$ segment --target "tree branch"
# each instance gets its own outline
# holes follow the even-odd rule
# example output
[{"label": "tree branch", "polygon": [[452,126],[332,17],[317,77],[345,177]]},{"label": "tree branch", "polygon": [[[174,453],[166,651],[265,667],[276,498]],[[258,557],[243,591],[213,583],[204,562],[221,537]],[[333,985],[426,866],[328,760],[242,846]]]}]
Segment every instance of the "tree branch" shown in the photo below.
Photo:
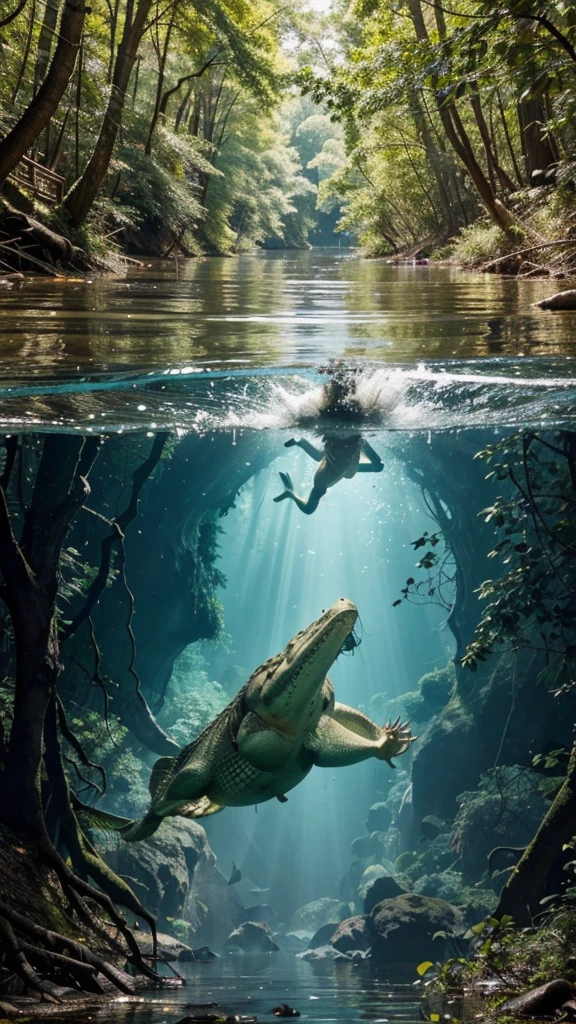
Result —
[{"label": "tree branch", "polygon": [[14,11],[2,19],[0,21],[0,29],[3,28],[13,21],[22,11],[26,5],[27,0],[19,0],[17,6]]}]

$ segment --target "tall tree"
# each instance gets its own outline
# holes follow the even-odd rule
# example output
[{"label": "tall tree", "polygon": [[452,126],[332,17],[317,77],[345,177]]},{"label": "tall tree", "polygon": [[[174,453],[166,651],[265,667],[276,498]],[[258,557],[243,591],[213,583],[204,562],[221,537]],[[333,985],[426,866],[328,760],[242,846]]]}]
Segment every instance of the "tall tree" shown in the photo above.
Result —
[{"label": "tall tree", "polygon": [[57,42],[47,74],[35,95],[13,128],[0,143],[0,185],[5,180],[53,117],[72,76],[83,32],[86,17],[90,9],[85,0],[65,0],[60,23]]},{"label": "tall tree", "polygon": [[121,126],[129,80],[143,35],[146,30],[148,19],[154,0],[127,0],[122,38],[119,45],[113,73],[109,98],[98,138],[86,168],[65,199],[64,207],[75,226],[82,224],[88,215],[107,174],[115,143]]}]

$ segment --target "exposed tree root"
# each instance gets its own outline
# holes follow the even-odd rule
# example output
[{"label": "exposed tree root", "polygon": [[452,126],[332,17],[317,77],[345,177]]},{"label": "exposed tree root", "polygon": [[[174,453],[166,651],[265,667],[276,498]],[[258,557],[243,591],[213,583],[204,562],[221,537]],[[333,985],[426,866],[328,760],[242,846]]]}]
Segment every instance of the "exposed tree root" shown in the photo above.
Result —
[{"label": "exposed tree root", "polygon": [[27,987],[56,1003],[60,1003],[62,993],[60,988],[52,982],[45,979],[34,970],[26,957],[20,941],[16,937],[12,926],[6,918],[0,916],[0,935],[5,943],[7,963],[21,979]]},{"label": "exposed tree root", "polygon": [[9,907],[5,902],[0,900],[0,915],[20,932],[42,943],[44,951],[52,951],[56,953],[64,950],[68,951],[67,959],[73,964],[78,964],[81,968],[87,966],[94,972],[100,973],[110,981],[112,985],[125,994],[133,993],[133,988],[124,972],[90,949],[83,943],[37,924],[22,914]]}]

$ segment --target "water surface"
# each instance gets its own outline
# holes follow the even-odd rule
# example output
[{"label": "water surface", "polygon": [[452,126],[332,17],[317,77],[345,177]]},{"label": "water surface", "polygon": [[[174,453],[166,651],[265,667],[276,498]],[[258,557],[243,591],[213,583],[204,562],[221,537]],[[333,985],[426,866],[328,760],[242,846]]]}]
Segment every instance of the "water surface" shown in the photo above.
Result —
[{"label": "water surface", "polygon": [[0,424],[5,429],[210,429],[216,427],[288,427],[318,410],[308,393],[323,383],[313,369],[335,357],[378,373],[365,395],[365,414],[389,429],[440,428],[490,422],[559,421],[573,409],[571,358],[576,351],[576,316],[539,311],[532,303],[555,289],[548,281],[525,281],[462,273],[448,268],[390,267],[385,262],[362,260],[334,249],[301,253],[261,253],[230,259],[193,260],[182,264],[158,261],[123,277],[103,276],[83,281],[29,278],[2,292],[0,306],[0,350],[4,361],[0,394]]}]

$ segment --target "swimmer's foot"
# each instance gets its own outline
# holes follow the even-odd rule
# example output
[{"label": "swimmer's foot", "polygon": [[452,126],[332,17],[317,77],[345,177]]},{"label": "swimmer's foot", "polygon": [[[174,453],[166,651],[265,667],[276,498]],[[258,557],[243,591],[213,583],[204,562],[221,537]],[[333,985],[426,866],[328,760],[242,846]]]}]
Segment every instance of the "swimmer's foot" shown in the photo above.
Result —
[{"label": "swimmer's foot", "polygon": [[293,438],[291,438],[284,443],[284,447],[291,447],[297,445],[298,442]]},{"label": "swimmer's foot", "polygon": [[277,503],[280,502],[285,499],[291,497],[292,492],[286,490],[279,495],[278,495],[273,498],[273,501]]},{"label": "swimmer's foot", "polygon": [[288,473],[284,473],[280,471],[279,473],[283,486],[288,490],[293,491],[293,484],[290,476]]}]

